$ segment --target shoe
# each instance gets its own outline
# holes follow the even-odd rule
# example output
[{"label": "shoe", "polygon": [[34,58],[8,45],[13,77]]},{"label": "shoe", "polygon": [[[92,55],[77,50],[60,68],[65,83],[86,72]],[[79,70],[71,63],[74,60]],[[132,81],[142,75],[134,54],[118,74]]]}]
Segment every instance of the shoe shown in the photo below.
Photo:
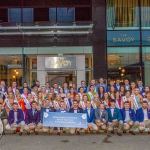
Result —
[{"label": "shoe", "polygon": [[56,132],[58,133],[56,134],[60,136],[62,134],[60,132]]},{"label": "shoe", "polygon": [[122,136],[122,133],[117,133],[118,136]]},{"label": "shoe", "polygon": [[136,135],[136,133],[132,131],[129,131],[130,134],[135,135]]},{"label": "shoe", "polygon": [[23,133],[21,132],[19,132],[19,134],[21,137]]},{"label": "shoe", "polygon": [[78,135],[80,135],[80,132],[78,131],[75,133]]}]

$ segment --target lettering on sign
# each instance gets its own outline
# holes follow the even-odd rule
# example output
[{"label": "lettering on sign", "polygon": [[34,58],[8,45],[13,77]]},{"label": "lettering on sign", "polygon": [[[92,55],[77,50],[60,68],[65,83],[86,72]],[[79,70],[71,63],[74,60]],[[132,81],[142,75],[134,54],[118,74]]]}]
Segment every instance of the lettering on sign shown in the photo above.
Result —
[{"label": "lettering on sign", "polygon": [[53,69],[57,69],[70,68],[75,68],[76,64],[75,57],[45,57],[45,68]]},{"label": "lettering on sign", "polygon": [[114,37],[113,40],[114,44],[116,42],[126,42],[130,43],[135,41],[135,38],[133,36],[129,36],[126,34],[122,34],[124,35],[120,35],[123,37]]}]

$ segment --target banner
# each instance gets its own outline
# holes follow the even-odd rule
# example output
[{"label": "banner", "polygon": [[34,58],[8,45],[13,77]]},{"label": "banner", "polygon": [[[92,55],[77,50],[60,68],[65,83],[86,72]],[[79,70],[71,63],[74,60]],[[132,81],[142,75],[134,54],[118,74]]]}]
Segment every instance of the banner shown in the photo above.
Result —
[{"label": "banner", "polygon": [[73,128],[87,128],[87,115],[84,113],[68,113],[48,112],[44,112],[43,117],[43,125],[47,127],[58,127]]}]

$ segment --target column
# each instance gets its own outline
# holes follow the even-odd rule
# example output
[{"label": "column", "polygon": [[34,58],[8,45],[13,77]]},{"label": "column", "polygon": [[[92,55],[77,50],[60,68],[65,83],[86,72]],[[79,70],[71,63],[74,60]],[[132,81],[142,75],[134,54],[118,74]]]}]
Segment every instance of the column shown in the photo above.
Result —
[{"label": "column", "polygon": [[80,87],[82,79],[83,80],[85,80],[85,55],[77,55],[76,57],[76,61],[77,75],[77,87]]},{"label": "column", "polygon": [[37,80],[39,80],[41,85],[45,85],[47,72],[46,73],[45,66],[45,57],[43,56],[37,56]]},{"label": "column", "polygon": [[99,79],[99,77],[107,78],[107,59],[106,42],[107,42],[106,37],[106,0],[92,0],[92,20],[94,24],[93,35],[93,70],[94,70],[93,74],[95,79]]}]

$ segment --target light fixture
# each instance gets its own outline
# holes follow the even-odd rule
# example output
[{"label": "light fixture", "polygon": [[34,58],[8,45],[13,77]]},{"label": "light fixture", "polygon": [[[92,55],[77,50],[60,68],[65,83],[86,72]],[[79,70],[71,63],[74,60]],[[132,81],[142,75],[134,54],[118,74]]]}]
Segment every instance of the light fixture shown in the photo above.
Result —
[{"label": "light fixture", "polygon": [[122,78],[124,75],[122,72],[121,74]]},{"label": "light fixture", "polygon": [[125,73],[125,69],[122,69],[121,72],[124,73]]},{"label": "light fixture", "polygon": [[121,70],[123,68],[120,67],[117,69]]},{"label": "light fixture", "polygon": [[16,75],[20,74],[18,73],[20,72],[16,72]]},{"label": "light fixture", "polygon": [[12,76],[14,80],[16,77],[15,75]]}]

